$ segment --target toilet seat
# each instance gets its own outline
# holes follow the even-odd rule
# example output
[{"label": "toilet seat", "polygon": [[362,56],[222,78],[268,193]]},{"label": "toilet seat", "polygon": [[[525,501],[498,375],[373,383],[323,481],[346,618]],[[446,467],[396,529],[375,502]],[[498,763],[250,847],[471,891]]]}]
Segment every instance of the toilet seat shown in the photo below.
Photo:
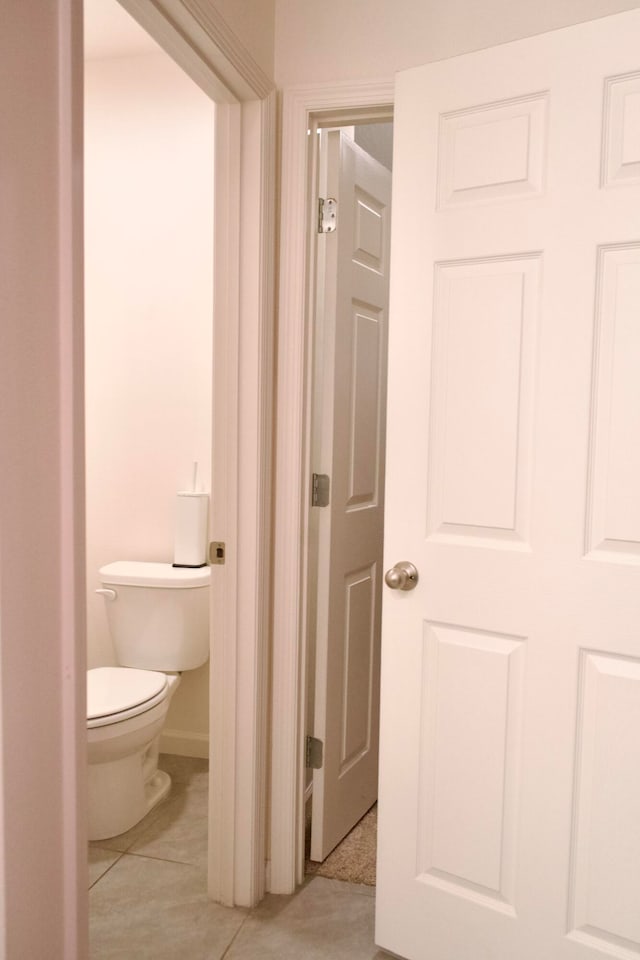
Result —
[{"label": "toilet seat", "polygon": [[169,679],[164,673],[123,667],[101,667],[87,670],[87,728],[92,728],[120,722],[148,711],[167,697],[169,690]]}]

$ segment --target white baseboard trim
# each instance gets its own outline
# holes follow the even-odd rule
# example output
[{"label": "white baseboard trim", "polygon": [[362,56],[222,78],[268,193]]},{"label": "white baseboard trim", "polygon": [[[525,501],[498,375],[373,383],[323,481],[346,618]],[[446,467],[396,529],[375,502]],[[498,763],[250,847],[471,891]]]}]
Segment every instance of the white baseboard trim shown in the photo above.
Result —
[{"label": "white baseboard trim", "polygon": [[160,752],[189,757],[209,759],[209,735],[185,731],[166,729],[162,734],[160,740]]}]

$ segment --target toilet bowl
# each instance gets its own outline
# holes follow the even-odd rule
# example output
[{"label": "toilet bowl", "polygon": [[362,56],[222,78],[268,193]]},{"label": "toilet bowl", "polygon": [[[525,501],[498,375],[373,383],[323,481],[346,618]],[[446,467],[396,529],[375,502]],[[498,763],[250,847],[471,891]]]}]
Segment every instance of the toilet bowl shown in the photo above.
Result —
[{"label": "toilet bowl", "polygon": [[171,783],[168,775],[157,769],[159,739],[171,698],[179,683],[179,676],[119,667],[106,667],[87,670],[87,729],[89,772],[89,840],[99,840],[115,836],[127,831],[169,793]]},{"label": "toilet bowl", "polygon": [[180,681],[179,672],[202,665],[208,657],[208,597],[209,567],[197,570],[174,569],[168,564],[118,562],[102,568],[100,572],[103,585],[99,591],[105,599],[110,627],[118,659],[127,666],[93,668],[87,671],[88,805],[90,840],[101,840],[127,832],[169,793],[171,783],[169,775],[157,768],[160,737],[171,699]]}]

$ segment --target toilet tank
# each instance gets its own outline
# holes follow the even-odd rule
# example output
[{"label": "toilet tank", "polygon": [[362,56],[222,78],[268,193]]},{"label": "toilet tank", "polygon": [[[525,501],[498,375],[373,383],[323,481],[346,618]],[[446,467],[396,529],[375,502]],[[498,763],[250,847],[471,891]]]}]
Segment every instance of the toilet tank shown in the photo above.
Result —
[{"label": "toilet tank", "polygon": [[104,566],[99,570],[110,631],[119,665],[161,671],[183,671],[197,668],[207,661],[209,654],[209,595],[210,567],[196,569],[176,568],[167,563],[118,561]]}]

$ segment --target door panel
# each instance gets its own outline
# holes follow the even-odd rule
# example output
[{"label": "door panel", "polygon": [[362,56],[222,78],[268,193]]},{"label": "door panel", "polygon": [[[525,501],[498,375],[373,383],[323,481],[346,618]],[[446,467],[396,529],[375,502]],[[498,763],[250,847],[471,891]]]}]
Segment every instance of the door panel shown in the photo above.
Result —
[{"label": "door panel", "polygon": [[598,654],[591,651],[582,651],[580,668],[580,708],[578,718],[578,772],[574,810],[575,832],[572,852],[573,878],[570,893],[570,922],[575,936],[584,942],[595,945],[604,940],[612,947],[624,945],[635,955],[640,941],[640,912],[638,908],[638,843],[630,842],[629,828],[637,825],[640,794],[637,783],[629,775],[629,759],[640,756],[640,659]]},{"label": "door panel", "polygon": [[629,559],[640,558],[640,449],[635,439],[640,435],[640,340],[638,336],[638,305],[640,301],[640,243],[605,246],[599,249],[596,276],[598,295],[596,307],[593,395],[593,416],[590,434],[591,458],[588,517],[587,550],[593,559]]},{"label": "door panel", "polygon": [[384,591],[377,943],[409,960],[583,960],[603,954],[628,960],[640,956],[640,762],[640,456],[637,438],[640,433],[640,47],[640,10],[400,73],[396,94],[385,533],[385,568],[407,559],[419,568],[420,582],[412,592]]},{"label": "door panel", "polygon": [[470,537],[516,547],[527,543],[530,514],[530,472],[536,337],[538,324],[541,264],[540,256],[491,258],[435,265],[433,321],[433,378],[431,396],[431,458],[427,489],[427,537],[455,542]]},{"label": "door panel", "polygon": [[311,853],[313,860],[323,860],[377,799],[384,469],[390,191],[391,173],[339,131],[325,132],[327,157],[327,195],[338,200],[337,231],[320,237],[325,279],[320,297],[324,364],[320,379],[322,390],[323,441],[318,470],[331,476],[330,505],[317,509],[318,541],[316,643],[316,693],[314,735],[324,742],[324,765],[314,772]]},{"label": "door panel", "polygon": [[418,869],[434,887],[475,899],[480,897],[486,905],[513,915],[516,806],[523,693],[524,639],[431,623],[426,623],[423,642],[423,683],[431,707],[421,721],[419,786]]}]

